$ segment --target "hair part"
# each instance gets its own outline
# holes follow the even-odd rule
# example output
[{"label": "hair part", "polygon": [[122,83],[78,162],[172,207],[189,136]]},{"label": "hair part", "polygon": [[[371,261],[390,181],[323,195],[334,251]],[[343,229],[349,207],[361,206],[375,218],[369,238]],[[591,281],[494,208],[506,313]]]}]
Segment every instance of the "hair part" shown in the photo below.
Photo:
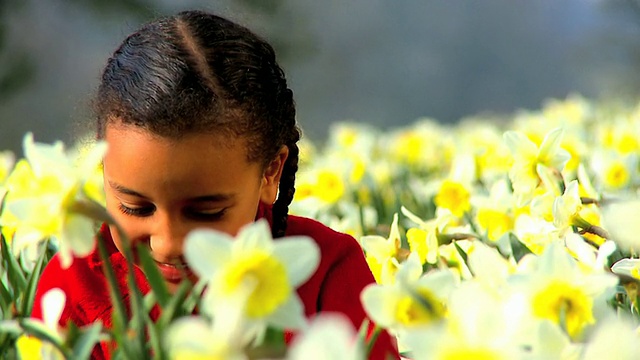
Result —
[{"label": "hair part", "polygon": [[99,137],[104,137],[105,126],[116,121],[126,125],[134,125],[163,137],[177,138],[194,133],[212,133],[245,138],[247,145],[247,161],[260,162],[265,170],[283,145],[289,147],[289,155],[285,162],[279,186],[279,195],[273,206],[273,218],[272,231],[275,238],[285,235],[288,209],[295,191],[295,176],[298,166],[298,148],[296,144],[300,137],[300,130],[296,124],[293,92],[288,88],[283,71],[276,61],[275,52],[269,44],[246,28],[216,15],[200,11],[184,11],[174,16],[161,18],[145,25],[126,39],[107,61],[95,101],[95,107]]}]

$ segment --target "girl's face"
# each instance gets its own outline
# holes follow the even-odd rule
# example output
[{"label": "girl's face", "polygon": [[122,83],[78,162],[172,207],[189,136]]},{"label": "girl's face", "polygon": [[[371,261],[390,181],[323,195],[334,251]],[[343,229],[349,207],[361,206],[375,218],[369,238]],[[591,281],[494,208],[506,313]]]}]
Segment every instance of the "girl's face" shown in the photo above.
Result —
[{"label": "girl's face", "polygon": [[[184,270],[183,245],[185,237],[192,229],[205,227],[235,235],[242,226],[254,221],[259,202],[272,203],[275,199],[283,164],[288,154],[288,149],[284,146],[273,162],[264,170],[259,162],[247,162],[247,151],[244,139],[231,139],[209,134],[192,134],[176,140],[157,136],[135,126],[112,123],[106,127],[105,138],[109,147],[104,159],[104,174],[107,209],[124,230],[133,244],[143,243],[148,245],[151,253],[172,292],[189,272]],[[122,251],[122,240],[113,226],[111,233],[117,248]]]}]

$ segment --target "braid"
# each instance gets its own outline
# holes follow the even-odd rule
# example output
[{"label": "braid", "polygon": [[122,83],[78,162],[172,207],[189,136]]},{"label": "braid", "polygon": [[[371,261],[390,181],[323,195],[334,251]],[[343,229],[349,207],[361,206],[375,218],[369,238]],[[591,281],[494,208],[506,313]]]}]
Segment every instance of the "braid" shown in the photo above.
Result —
[{"label": "braid", "polygon": [[291,144],[287,145],[289,149],[289,155],[284,165],[279,187],[279,193],[272,210],[272,234],[274,238],[284,237],[286,231],[288,215],[288,205],[292,202],[295,191],[295,175],[298,169],[299,148],[294,141]]}]

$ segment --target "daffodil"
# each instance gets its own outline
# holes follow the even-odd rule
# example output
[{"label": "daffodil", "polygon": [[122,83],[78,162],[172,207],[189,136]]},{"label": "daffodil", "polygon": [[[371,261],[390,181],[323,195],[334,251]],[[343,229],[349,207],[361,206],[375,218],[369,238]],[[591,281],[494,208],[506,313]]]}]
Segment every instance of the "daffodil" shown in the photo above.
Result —
[{"label": "daffodil", "polygon": [[640,224],[637,220],[637,217],[640,212],[640,199],[632,197],[624,200],[612,200],[602,206],[602,224],[611,236],[611,239],[617,243],[621,249],[625,250],[632,249],[636,251],[640,251],[640,237],[637,236],[640,234]]},{"label": "daffodil", "polygon": [[364,249],[367,261],[378,284],[392,284],[395,280],[395,274],[399,266],[400,262],[404,260],[403,250],[401,247],[401,240],[398,225],[398,214],[394,214],[388,237],[386,238],[376,235],[363,236],[360,240],[360,244]]},{"label": "daffodil", "polygon": [[635,259],[625,258],[618,261],[612,265],[611,270],[613,273],[629,276],[634,278],[640,280],[640,259]]},{"label": "daffodil", "polygon": [[94,225],[92,220],[74,211],[77,202],[88,200],[84,188],[87,178],[98,166],[106,149],[106,143],[97,143],[78,165],[75,159],[65,154],[63,144],[59,141],[52,145],[35,143],[32,134],[28,133],[24,139],[25,159],[19,161],[6,182],[7,191],[5,212],[0,216],[0,224],[15,228],[12,247],[17,252],[48,237],[55,237],[59,243],[59,250],[62,266],[67,267],[71,264],[72,254],[83,256],[89,253],[94,247]]},{"label": "daffodil", "polygon": [[408,259],[400,266],[395,283],[391,285],[382,285],[372,284],[365,288],[361,294],[362,303],[369,317],[377,324],[402,336],[405,331],[435,324],[444,318],[447,310],[445,304],[448,297],[459,281],[453,272],[447,269],[443,270],[433,270],[423,275],[421,265],[416,253],[411,253]]},{"label": "daffodil", "polygon": [[291,345],[287,355],[286,359],[291,360],[302,360],[311,358],[319,360],[359,360],[363,358],[364,354],[364,350],[356,340],[356,335],[353,330],[351,322],[342,314],[334,313],[336,314],[321,314],[312,321],[309,328],[303,333],[297,336]]},{"label": "daffodil", "polygon": [[570,157],[568,152],[560,147],[563,131],[560,127],[552,131],[547,134],[539,147],[522,133],[514,131],[508,131],[504,133],[504,140],[512,153],[514,161],[513,165],[509,174],[519,205],[523,205],[530,201],[532,195],[540,180],[537,170],[537,164],[542,164],[561,172]]},{"label": "daffodil", "polygon": [[470,198],[471,197],[470,192],[465,185],[459,182],[447,179],[443,181],[439,190],[434,199],[436,206],[448,209],[452,212],[452,214],[458,217],[462,217],[467,212],[471,209]]},{"label": "daffodil", "polygon": [[[58,323],[63,311],[66,300],[66,295],[60,288],[54,288],[45,293],[42,297],[43,320],[29,320],[33,327],[37,327],[41,333],[45,334],[59,345],[64,343],[64,335]],[[53,344],[30,335],[23,334],[17,339],[16,348],[20,359],[33,359],[60,360],[65,358],[61,352]]]},{"label": "daffodil", "polygon": [[403,206],[401,212],[420,227],[416,228],[410,228],[407,232],[407,238],[411,251],[417,252],[422,263],[436,264],[437,260],[439,248],[439,242],[438,238],[444,231],[446,227],[456,222],[455,218],[449,211],[438,211],[435,218],[427,221],[423,220],[419,217]]},{"label": "daffodil", "polygon": [[254,339],[251,330],[246,324],[244,314],[248,298],[251,293],[251,287],[245,287],[231,296],[219,302],[215,308],[209,309],[210,317],[192,315],[180,318],[171,323],[165,334],[169,359],[192,359],[211,359],[240,360],[249,359],[246,350]]},{"label": "daffodil", "polygon": [[605,306],[606,297],[613,293],[614,288],[617,284],[617,278],[609,273],[584,273],[578,266],[575,259],[571,257],[560,241],[555,241],[548,245],[536,262],[532,272],[514,280],[528,295],[532,314],[535,318],[549,320],[562,328],[573,339],[580,339],[586,329],[596,324],[596,310]]},{"label": "daffodil", "polygon": [[448,306],[448,317],[440,324],[415,330],[407,333],[404,339],[410,349],[411,358],[416,360],[513,359],[520,358],[525,354],[519,338],[519,331],[513,331],[528,325],[522,321],[522,313],[491,294],[486,293],[483,288],[472,282],[464,282],[459,288],[452,292]]},{"label": "daffodil", "polygon": [[315,271],[319,263],[320,254],[317,245],[311,238],[302,236],[273,240],[266,220],[261,219],[242,228],[235,238],[225,233],[206,229],[192,231],[185,240],[185,256],[189,265],[201,279],[206,279],[208,285],[203,298],[204,308],[211,312],[216,308],[241,292],[249,290],[244,315],[247,321],[254,325],[259,333],[268,326],[283,329],[301,329],[307,325],[302,304],[296,293],[296,288],[304,283]]},{"label": "daffodil", "polygon": [[15,162],[15,155],[10,151],[0,151],[0,185],[3,184],[11,170]]},{"label": "daffodil", "polygon": [[585,346],[581,359],[586,360],[614,359],[619,360],[632,360],[640,358],[640,338],[637,326],[624,318],[611,317],[602,321]]}]

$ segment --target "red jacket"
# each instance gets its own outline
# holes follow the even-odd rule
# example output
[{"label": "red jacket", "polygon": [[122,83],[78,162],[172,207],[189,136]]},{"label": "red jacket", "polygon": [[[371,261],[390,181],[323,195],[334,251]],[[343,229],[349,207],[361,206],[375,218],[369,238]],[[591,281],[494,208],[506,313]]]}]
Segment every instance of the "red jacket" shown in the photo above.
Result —
[{"label": "red jacket", "polygon": [[[321,258],[318,268],[309,280],[296,290],[304,305],[306,315],[310,317],[319,312],[337,312],[348,315],[357,330],[366,316],[360,301],[360,292],[367,285],[375,281],[367,265],[360,245],[349,235],[337,232],[314,220],[306,218],[289,215],[286,236],[307,235],[314,239],[320,248]],[[32,317],[42,319],[41,296],[50,289],[57,287],[62,289],[68,298],[60,320],[63,327],[69,320],[79,326],[87,325],[99,320],[109,329],[112,324],[111,315],[112,309],[106,280],[101,267],[102,261],[96,249],[86,258],[75,258],[71,266],[66,270],[62,270],[57,255],[47,265],[38,284]],[[123,255],[117,250],[111,238],[108,227],[103,225],[101,230],[120,289],[126,305],[129,297],[126,278],[126,262]],[[372,359],[386,359],[385,354],[395,359],[399,357],[393,341],[387,332],[383,331],[380,335],[370,357]],[[143,272],[136,266],[135,271],[136,282],[144,295],[151,290]],[[93,358],[109,358],[108,343],[103,343],[93,351]],[[256,218],[266,218],[271,224],[271,207],[260,205]],[[159,312],[156,306],[151,314],[152,319],[157,319]],[[286,333],[286,341],[290,342],[295,335],[291,333]]]}]

